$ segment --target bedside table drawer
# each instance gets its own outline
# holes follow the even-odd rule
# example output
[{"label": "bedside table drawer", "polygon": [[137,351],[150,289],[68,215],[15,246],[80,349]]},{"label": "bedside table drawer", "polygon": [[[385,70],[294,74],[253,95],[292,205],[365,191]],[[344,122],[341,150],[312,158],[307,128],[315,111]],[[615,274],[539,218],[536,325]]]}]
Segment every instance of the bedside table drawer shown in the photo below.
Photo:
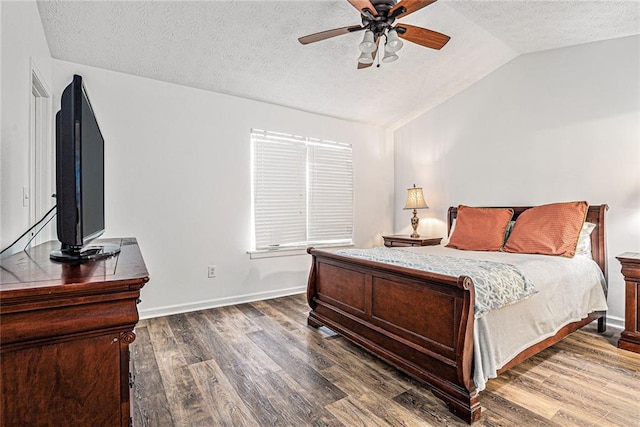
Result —
[{"label": "bedside table drawer", "polygon": [[636,316],[635,321],[636,319],[635,331],[640,333],[640,283],[636,283]]}]

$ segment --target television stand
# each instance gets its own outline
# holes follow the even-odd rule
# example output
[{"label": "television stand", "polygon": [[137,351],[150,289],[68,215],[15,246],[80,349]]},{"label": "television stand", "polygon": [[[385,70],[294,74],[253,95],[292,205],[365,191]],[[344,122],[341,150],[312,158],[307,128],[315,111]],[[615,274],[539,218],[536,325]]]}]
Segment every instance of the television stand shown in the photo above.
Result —
[{"label": "television stand", "polygon": [[111,257],[117,255],[121,250],[119,245],[113,244],[103,244],[97,245],[93,244],[78,249],[74,248],[62,248],[58,250],[53,250],[50,254],[50,259],[57,262],[68,263],[77,263],[91,261],[95,261]]},{"label": "television stand", "polygon": [[137,302],[141,289],[150,278],[135,238],[97,240],[96,244],[111,244],[120,247],[119,255],[99,260],[73,264],[51,262],[49,255],[60,243],[51,241],[0,260],[0,370],[0,426],[64,425],[85,426],[130,426],[132,410],[131,388],[133,384],[130,365],[129,346],[135,339],[134,327],[138,320]]}]

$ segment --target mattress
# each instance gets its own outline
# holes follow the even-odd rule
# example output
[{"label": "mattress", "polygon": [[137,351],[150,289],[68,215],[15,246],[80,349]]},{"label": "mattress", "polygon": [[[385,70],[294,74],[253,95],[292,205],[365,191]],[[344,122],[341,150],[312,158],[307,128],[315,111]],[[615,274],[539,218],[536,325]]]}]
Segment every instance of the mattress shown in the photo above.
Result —
[{"label": "mattress", "polygon": [[510,264],[522,271],[535,287],[537,292],[518,302],[490,311],[480,318],[475,319],[473,335],[474,339],[474,381],[479,392],[486,387],[486,380],[497,377],[497,371],[525,349],[557,333],[561,328],[569,323],[585,318],[590,312],[607,310],[605,291],[606,283],[601,270],[593,260],[586,257],[578,256],[571,258],[531,254],[518,254],[497,252],[464,251],[441,246],[426,246],[422,247],[405,247],[397,249],[446,256],[458,256],[471,259]]}]

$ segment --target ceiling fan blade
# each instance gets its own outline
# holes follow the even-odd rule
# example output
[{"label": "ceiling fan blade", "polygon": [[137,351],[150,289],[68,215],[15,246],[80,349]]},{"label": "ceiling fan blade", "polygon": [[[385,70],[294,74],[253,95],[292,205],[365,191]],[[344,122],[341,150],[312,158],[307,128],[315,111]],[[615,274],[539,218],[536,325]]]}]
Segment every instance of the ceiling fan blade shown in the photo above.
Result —
[{"label": "ceiling fan blade", "polygon": [[427,29],[406,24],[403,23],[396,26],[396,29],[399,37],[423,46],[439,50],[450,40],[449,36]]},{"label": "ceiling fan blade", "polygon": [[350,26],[328,30],[301,37],[298,39],[301,44],[307,44],[323,40],[337,36],[347,34],[353,32],[359,31],[365,29],[359,25],[354,25]]},{"label": "ceiling fan blade", "polygon": [[416,11],[433,3],[438,0],[401,0],[390,10],[389,14],[394,14],[399,8],[403,7],[406,9],[404,13],[400,13],[395,17],[403,17],[408,15]]},{"label": "ceiling fan blade", "polygon": [[377,12],[375,8],[370,1],[371,0],[348,0],[348,2],[362,13],[362,9],[368,8],[373,16],[377,16]]},{"label": "ceiling fan blade", "polygon": [[376,50],[371,53],[373,61],[369,64],[365,64],[358,62],[358,64],[357,69],[361,69],[371,67],[375,61],[376,56],[378,51],[380,38],[376,38],[375,42],[376,44]]}]

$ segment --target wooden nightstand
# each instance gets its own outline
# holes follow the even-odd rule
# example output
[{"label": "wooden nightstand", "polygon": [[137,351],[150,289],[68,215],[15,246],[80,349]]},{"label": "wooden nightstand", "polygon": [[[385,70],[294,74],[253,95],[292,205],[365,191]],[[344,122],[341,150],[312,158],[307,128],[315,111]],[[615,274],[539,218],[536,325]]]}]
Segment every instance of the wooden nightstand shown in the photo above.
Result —
[{"label": "wooden nightstand", "polygon": [[638,353],[640,353],[640,253],[636,253],[626,252],[616,258],[620,261],[625,282],[625,329],[622,333],[618,343],[618,347]]},{"label": "wooden nightstand", "polygon": [[412,238],[407,235],[394,235],[390,236],[382,236],[384,240],[384,245],[387,247],[396,247],[419,246],[428,246],[439,245],[442,239],[443,238],[426,237]]}]

